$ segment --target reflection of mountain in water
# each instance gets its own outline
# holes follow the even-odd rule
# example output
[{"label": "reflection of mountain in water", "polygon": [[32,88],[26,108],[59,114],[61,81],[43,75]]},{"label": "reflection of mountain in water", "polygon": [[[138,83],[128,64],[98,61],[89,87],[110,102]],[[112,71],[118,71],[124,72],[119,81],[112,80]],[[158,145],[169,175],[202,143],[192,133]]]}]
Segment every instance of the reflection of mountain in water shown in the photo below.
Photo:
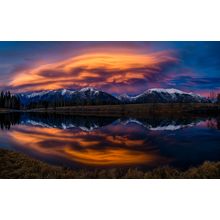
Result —
[{"label": "reflection of mountain in water", "polygon": [[[68,114],[46,113],[25,113],[21,114],[2,114],[0,118],[2,128],[9,128],[13,124],[19,123],[22,125],[14,126],[10,131],[0,132],[0,138],[2,145],[27,154],[35,158],[57,165],[63,165],[71,167],[110,167],[139,166],[148,169],[166,164],[184,168],[193,165],[199,164],[206,160],[214,161],[219,159],[219,132],[220,118],[211,118],[185,117],[177,118],[173,117],[165,118],[155,117],[137,118],[93,117],[76,116]],[[194,129],[186,129],[195,125]],[[159,132],[164,130],[166,132]]]},{"label": "reflection of mountain in water", "polygon": [[138,124],[144,127],[149,130],[155,131],[170,130],[170,131],[175,130],[181,129],[183,128],[195,126],[197,123],[201,121],[201,119],[176,119],[178,118],[172,119],[165,119],[157,118],[139,119],[131,119],[131,118],[124,121],[123,122],[123,123],[128,124],[133,123]]},{"label": "reflection of mountain in water", "polygon": [[47,127],[65,129],[80,128],[81,130],[88,131],[94,130],[94,129],[108,125],[113,123],[117,118],[109,117],[95,117],[77,116],[71,115],[53,114],[35,113],[33,114],[29,114],[24,116],[22,120],[23,125],[24,124],[29,124],[34,126]]},{"label": "reflection of mountain in water", "polygon": [[69,129],[78,128],[84,131],[91,131],[110,124],[115,123],[128,125],[133,124],[139,125],[143,127],[148,130],[156,131],[169,130],[171,131],[194,126],[205,118],[189,118],[191,117],[183,118],[153,118],[155,117],[142,119],[128,118],[120,118],[120,119],[113,117],[99,117],[87,116],[89,117],[81,116],[66,115],[58,114],[32,113],[22,116],[22,123],[32,125],[34,126],[47,127],[65,129]]},{"label": "reflection of mountain in water", "polygon": [[[195,118],[190,117],[184,118],[158,118],[153,117],[149,118],[120,118],[110,117],[78,116],[65,114],[61,114],[35,113],[21,114],[19,113],[9,113],[5,114],[0,114],[0,123],[1,129],[9,129],[13,125],[19,124],[23,124],[40,127],[56,128],[63,129],[71,129],[76,128],[80,129],[84,131],[90,131],[115,123],[127,125],[133,124],[141,126],[148,130],[157,131],[161,131],[165,130],[170,131],[194,126],[198,124],[199,122],[207,120],[207,118]],[[207,124],[208,127],[212,127],[216,129],[220,129],[220,117],[215,119],[208,119]]]}]

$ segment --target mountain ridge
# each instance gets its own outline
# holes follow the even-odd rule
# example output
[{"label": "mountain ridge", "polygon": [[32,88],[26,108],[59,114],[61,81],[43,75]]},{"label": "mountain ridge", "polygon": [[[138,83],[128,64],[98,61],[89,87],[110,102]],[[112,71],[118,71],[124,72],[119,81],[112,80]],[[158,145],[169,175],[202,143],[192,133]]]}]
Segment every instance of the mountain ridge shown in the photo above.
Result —
[{"label": "mountain ridge", "polygon": [[55,104],[58,103],[70,105],[85,105],[92,104],[90,105],[109,104],[118,104],[141,103],[205,103],[210,102],[210,100],[197,94],[190,92],[190,93],[182,91],[177,89],[171,88],[170,89],[156,88],[149,89],[138,95],[134,96],[130,96],[126,94],[123,94],[117,97],[106,92],[97,89],[92,87],[86,87],[79,90],[66,89],[50,90],[38,91],[22,93],[17,94],[20,98],[23,105],[29,105],[35,103],[35,104],[40,103],[46,103],[46,102]]},{"label": "mountain ridge", "polygon": [[203,97],[200,95],[191,92],[191,93],[186,92],[179,90],[171,88],[172,89],[153,88],[147,90],[140,94],[136,96],[129,96],[126,94],[124,94],[118,97],[122,102],[133,103],[161,103],[179,103],[177,102],[183,103],[187,103],[194,102],[198,103],[205,102],[209,102],[208,98]]}]

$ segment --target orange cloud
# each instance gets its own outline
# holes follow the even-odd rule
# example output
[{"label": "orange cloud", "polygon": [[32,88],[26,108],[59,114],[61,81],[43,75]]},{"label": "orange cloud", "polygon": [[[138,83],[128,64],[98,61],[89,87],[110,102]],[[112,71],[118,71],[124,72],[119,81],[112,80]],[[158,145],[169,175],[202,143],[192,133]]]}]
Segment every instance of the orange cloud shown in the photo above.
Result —
[{"label": "orange cloud", "polygon": [[11,87],[19,91],[41,90],[67,88],[78,88],[88,86],[93,86],[98,88],[102,88],[106,86],[112,85],[112,88],[122,83],[129,87],[134,80],[149,80],[155,77],[160,78],[160,72],[163,66],[168,63],[173,63],[177,61],[172,51],[165,51],[150,53],[141,53],[135,50],[128,50],[121,52],[111,50],[107,52],[91,52],[75,56],[65,60],[58,62],[42,65],[36,68],[29,69],[21,72],[16,73],[10,84]]}]

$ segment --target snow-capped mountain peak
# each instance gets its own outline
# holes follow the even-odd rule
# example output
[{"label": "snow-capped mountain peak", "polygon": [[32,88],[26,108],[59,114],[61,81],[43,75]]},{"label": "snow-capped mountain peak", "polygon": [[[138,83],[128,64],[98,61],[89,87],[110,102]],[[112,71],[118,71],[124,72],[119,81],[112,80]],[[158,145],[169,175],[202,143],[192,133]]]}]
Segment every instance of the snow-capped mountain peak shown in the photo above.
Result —
[{"label": "snow-capped mountain peak", "polygon": [[176,89],[172,88],[168,89],[158,88],[155,88],[147,90],[147,92],[159,92],[163,93],[178,94],[189,94],[189,93],[181,91],[181,90]]},{"label": "snow-capped mountain peak", "polygon": [[117,98],[121,101],[131,101],[132,100],[132,96],[131,98],[130,96],[126,94],[121,94],[123,95],[119,95]]},{"label": "snow-capped mountain peak", "polygon": [[106,104],[118,104],[123,103],[127,104],[132,103],[194,103],[209,102],[210,100],[197,94],[185,92],[177,89],[171,88],[170,89],[156,88],[149,89],[142,93],[136,96],[130,96],[126,94],[121,95],[116,98],[110,94],[96,89],[92,87],[88,87],[78,90],[62,89],[56,90],[40,91],[38,92],[18,94],[21,100],[23,105],[27,105],[31,103],[45,103],[47,102],[52,104],[50,105],[55,105],[52,103],[63,103],[64,100],[66,105],[70,105],[97,104],[95,105],[101,104],[99,105]]},{"label": "snow-capped mountain peak", "polygon": [[[42,96],[47,94],[52,91],[50,90],[46,90],[48,91],[42,91],[30,93],[27,94],[28,99],[29,98],[33,98],[37,96]],[[24,95],[23,93],[22,95]]]},{"label": "snow-capped mountain peak", "polygon": [[67,91],[66,89],[63,89],[61,93],[63,95],[65,95]]},{"label": "snow-capped mountain peak", "polygon": [[109,94],[91,87],[87,87],[79,90],[61,89],[56,90],[52,90],[29,93],[18,94],[20,98],[23,105],[28,105],[31,103],[48,103],[52,105],[53,106],[58,103],[60,103],[60,106],[65,100],[65,104],[71,106],[69,105],[98,104],[116,104],[120,101],[113,96]]},{"label": "snow-capped mountain peak", "polygon": [[209,101],[205,98],[199,95],[192,93],[185,92],[177,89],[172,88],[168,89],[158,88],[151,88],[153,89],[149,89],[142,93],[136,96],[131,97],[127,96],[120,96],[119,99],[124,102],[126,103],[130,102],[135,103],[175,103],[173,102],[180,103],[201,102],[205,102]]},{"label": "snow-capped mountain peak", "polygon": [[[63,96],[68,95],[70,95],[76,92],[77,91],[66,89],[62,89],[61,92],[62,97]],[[58,92],[57,90],[56,92]]]},{"label": "snow-capped mountain peak", "polygon": [[87,87],[80,89],[79,92],[84,92],[82,93],[87,92],[97,94],[99,94],[100,91],[92,87]]}]

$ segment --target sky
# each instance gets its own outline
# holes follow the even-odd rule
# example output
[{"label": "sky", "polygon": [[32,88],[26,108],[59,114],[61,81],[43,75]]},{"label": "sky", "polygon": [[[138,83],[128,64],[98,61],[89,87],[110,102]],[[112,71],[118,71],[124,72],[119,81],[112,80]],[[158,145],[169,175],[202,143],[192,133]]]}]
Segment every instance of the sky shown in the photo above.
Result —
[{"label": "sky", "polygon": [[139,41],[127,42],[106,42],[102,41],[96,42],[93,41],[89,42],[56,42],[52,41],[48,42],[29,42],[0,42],[0,90],[9,90],[15,93],[21,92],[36,91],[59,89],[78,89],[86,87],[94,87],[114,95],[125,94],[132,95],[136,95],[141,93],[148,89],[155,88],[172,88],[179,89],[184,91],[197,93],[208,97],[211,91],[220,92],[220,42],[179,42],[175,41],[171,42],[143,42]]}]

